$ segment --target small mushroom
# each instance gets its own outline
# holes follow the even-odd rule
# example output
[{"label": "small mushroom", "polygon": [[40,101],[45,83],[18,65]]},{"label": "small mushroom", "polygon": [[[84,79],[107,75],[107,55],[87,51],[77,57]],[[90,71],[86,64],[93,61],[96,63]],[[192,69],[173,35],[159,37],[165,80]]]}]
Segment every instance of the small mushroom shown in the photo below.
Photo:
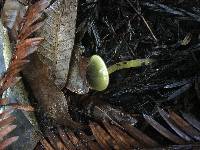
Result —
[{"label": "small mushroom", "polygon": [[87,69],[87,80],[91,88],[98,91],[102,91],[106,89],[109,83],[109,76],[107,68],[103,60],[100,56],[96,55],[93,55],[90,59]]},{"label": "small mushroom", "polygon": [[151,59],[138,59],[126,61],[123,61],[115,64],[107,68],[105,64],[105,63],[101,57],[97,55],[93,55],[90,59],[90,60],[88,64],[87,71],[87,80],[89,84],[90,88],[95,89],[93,90],[101,91],[105,90],[108,86],[109,82],[109,74],[110,74],[118,70],[124,69],[126,68],[139,67],[143,65],[148,65],[155,61]]}]

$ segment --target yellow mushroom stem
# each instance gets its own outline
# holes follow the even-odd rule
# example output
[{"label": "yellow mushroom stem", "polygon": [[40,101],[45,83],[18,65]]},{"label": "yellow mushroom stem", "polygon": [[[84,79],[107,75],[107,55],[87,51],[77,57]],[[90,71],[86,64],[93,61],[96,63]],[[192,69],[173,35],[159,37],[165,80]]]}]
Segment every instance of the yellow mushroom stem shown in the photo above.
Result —
[{"label": "yellow mushroom stem", "polygon": [[152,63],[155,61],[152,59],[148,59],[148,58],[146,59],[138,59],[126,61],[123,61],[115,64],[109,67],[108,68],[108,73],[110,74],[114,72],[122,69],[135,67],[139,67],[143,65],[147,65]]},{"label": "yellow mushroom stem", "polygon": [[138,59],[126,61],[123,61],[115,64],[107,68],[106,64],[105,63],[101,57],[97,55],[93,55],[90,59],[90,60],[88,64],[87,71],[87,75],[86,77],[89,84],[91,88],[98,91],[102,91],[106,89],[108,87],[109,83],[109,74],[110,74],[118,70],[122,69],[135,67],[139,67],[143,65],[147,65],[153,63],[151,62],[155,62],[151,59]]}]

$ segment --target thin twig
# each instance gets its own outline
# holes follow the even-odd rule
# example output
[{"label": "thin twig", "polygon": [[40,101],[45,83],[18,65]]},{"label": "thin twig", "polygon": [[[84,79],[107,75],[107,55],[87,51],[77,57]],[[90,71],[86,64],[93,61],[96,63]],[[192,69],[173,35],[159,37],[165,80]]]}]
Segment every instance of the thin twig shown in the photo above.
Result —
[{"label": "thin twig", "polygon": [[150,33],[155,41],[156,43],[158,41],[154,34],[152,30],[145,19],[143,15],[140,15],[142,14],[138,12],[136,8],[135,10],[135,8],[129,0],[127,0],[127,1],[136,13],[139,17],[140,16],[144,23],[147,27]]}]

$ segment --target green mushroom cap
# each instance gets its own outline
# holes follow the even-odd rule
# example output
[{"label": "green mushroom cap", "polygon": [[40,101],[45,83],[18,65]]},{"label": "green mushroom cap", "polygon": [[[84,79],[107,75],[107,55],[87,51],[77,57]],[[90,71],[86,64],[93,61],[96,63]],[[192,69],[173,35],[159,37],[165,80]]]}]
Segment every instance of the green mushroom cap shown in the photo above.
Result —
[{"label": "green mushroom cap", "polygon": [[87,80],[91,88],[98,91],[102,91],[106,89],[109,83],[109,74],[106,66],[103,60],[100,56],[96,55],[93,55],[90,59],[87,69]]}]

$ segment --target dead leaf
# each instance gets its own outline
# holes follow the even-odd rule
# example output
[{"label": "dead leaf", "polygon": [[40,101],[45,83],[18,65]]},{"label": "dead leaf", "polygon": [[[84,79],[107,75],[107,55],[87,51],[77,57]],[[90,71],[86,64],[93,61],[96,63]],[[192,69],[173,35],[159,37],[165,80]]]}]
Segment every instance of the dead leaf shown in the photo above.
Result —
[{"label": "dead leaf", "polygon": [[49,7],[48,7],[46,11],[47,19],[45,19],[43,29],[36,33],[39,35],[43,36],[45,39],[38,51],[43,56],[41,60],[44,63],[51,69],[51,71],[55,77],[54,83],[61,89],[65,86],[67,80],[72,50],[74,45],[75,31],[75,24],[77,12],[77,0],[57,0]]},{"label": "dead leaf", "polygon": [[45,138],[44,138],[40,140],[40,142],[43,146],[45,148],[48,150],[54,150],[54,149],[48,142]]},{"label": "dead leaf", "polygon": [[119,149],[119,147],[114,139],[100,126],[97,123],[93,122],[91,123],[89,124],[91,125],[89,125],[92,131],[94,136],[95,136],[97,141],[103,149]]},{"label": "dead leaf", "polygon": [[181,130],[180,129],[175,123],[175,122],[172,121],[168,113],[162,109],[160,108],[158,108],[158,110],[160,114],[165,121],[178,135],[183,139],[189,142],[189,141],[193,141],[190,137]]},{"label": "dead leaf", "polygon": [[142,145],[142,147],[158,147],[159,145],[158,143],[151,138],[135,127],[131,125],[125,123],[124,125],[123,123],[123,126],[127,133],[128,133]]},{"label": "dead leaf", "polygon": [[82,58],[80,54],[81,52],[79,46],[75,46],[72,52],[72,55],[70,65],[69,73],[67,82],[66,87],[68,89],[73,92],[77,93],[78,94],[85,94],[89,92],[89,86],[87,82],[86,76],[87,64],[87,59]]},{"label": "dead leaf", "polygon": [[198,141],[200,141],[200,132],[194,128],[187,122],[175,113],[172,111],[170,111],[169,114],[169,116],[181,129],[190,136]]},{"label": "dead leaf", "polygon": [[107,122],[109,121],[104,121],[103,123],[107,130],[113,138],[113,140],[114,138],[121,150],[122,149],[129,149],[135,147],[133,146],[138,147],[138,145],[139,145],[137,141],[131,137],[118,127],[109,123]]},{"label": "dead leaf", "polygon": [[173,142],[177,144],[183,144],[186,142],[174,134],[164,127],[154,120],[149,116],[147,115],[143,115],[146,121],[155,129],[161,134]]},{"label": "dead leaf", "polygon": [[71,142],[69,138],[63,130],[63,128],[62,130],[59,126],[58,129],[59,135],[62,141],[68,149],[73,150],[75,150],[76,149],[72,142]]}]

